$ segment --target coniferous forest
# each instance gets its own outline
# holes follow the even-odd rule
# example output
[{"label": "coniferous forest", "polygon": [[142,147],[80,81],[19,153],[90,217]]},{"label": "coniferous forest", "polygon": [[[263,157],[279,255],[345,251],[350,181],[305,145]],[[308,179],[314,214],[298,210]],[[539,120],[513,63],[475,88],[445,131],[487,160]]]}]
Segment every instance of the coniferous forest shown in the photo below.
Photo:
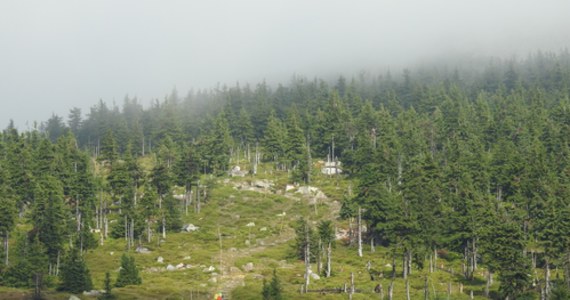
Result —
[{"label": "coniferous forest", "polygon": [[[147,104],[127,95],[121,103],[96,102],[89,111],[71,107],[67,116],[54,115],[31,130],[20,131],[11,123],[0,133],[0,227],[2,262],[0,269],[0,296],[58,299],[93,290],[86,298],[159,298],[190,299],[190,293],[170,294],[165,290],[145,290],[145,286],[158,286],[161,273],[153,273],[159,254],[168,260],[167,251],[197,243],[212,251],[188,253],[195,267],[164,285],[183,282],[188,290],[201,291],[194,299],[206,298],[220,290],[233,299],[312,299],[321,297],[367,299],[570,299],[570,52],[556,52],[535,52],[522,59],[485,58],[424,65],[404,69],[337,77],[333,80],[295,76],[290,81],[273,86],[265,83],[225,85],[183,94],[176,90]],[[253,184],[261,179],[272,185],[262,197],[246,209],[232,221],[237,229],[248,213],[261,218],[265,211],[292,201],[292,208],[281,213],[289,220],[274,224],[270,215],[264,232],[249,224],[249,232],[207,222],[222,206],[236,205],[234,183],[237,165],[244,173],[238,179]],[[247,257],[224,267],[225,257],[252,246],[252,234],[290,237],[270,251],[255,264],[260,277],[245,275],[244,284],[230,289],[220,283],[228,273],[244,271]],[[284,196],[286,187],[316,186],[322,189],[331,203],[300,204]],[[313,286],[323,289],[340,287],[346,281],[345,293],[323,295],[310,292]],[[223,277],[209,282],[201,270],[212,264]],[[323,175],[319,168],[330,162],[342,169],[342,174]],[[180,233],[189,222],[203,228],[191,233]],[[275,260],[263,269],[263,258]],[[308,282],[312,271],[322,276]],[[191,234],[194,242],[182,243]],[[248,241],[234,241],[243,235]],[[173,263],[184,258],[172,256]]]}]

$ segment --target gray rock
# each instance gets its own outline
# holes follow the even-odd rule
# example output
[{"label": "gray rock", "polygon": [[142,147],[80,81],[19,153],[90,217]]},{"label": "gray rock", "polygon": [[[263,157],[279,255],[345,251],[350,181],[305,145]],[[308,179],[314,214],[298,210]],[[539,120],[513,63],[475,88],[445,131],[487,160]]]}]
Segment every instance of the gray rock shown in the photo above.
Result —
[{"label": "gray rock", "polygon": [[179,263],[176,267],[176,269],[181,269],[185,267],[186,266],[182,263]]},{"label": "gray rock", "polygon": [[164,258],[161,256],[160,255],[157,259],[158,264],[159,263],[163,263],[164,262]]},{"label": "gray rock", "polygon": [[250,272],[254,270],[254,266],[252,262],[250,262],[242,266],[243,270],[246,272]]},{"label": "gray rock", "polygon": [[176,270],[176,267],[170,264],[168,264],[168,266],[166,268],[167,271],[172,271]]},{"label": "gray rock", "polygon": [[151,252],[148,248],[140,246],[139,245],[136,249],[137,254],[138,253],[145,254],[151,253]]},{"label": "gray rock", "polygon": [[200,228],[192,224],[187,224],[182,227],[182,228],[183,231],[190,232],[196,231]]},{"label": "gray rock", "polygon": [[265,189],[269,189],[271,188],[273,184],[270,182],[266,180],[257,180],[251,183],[255,187]]},{"label": "gray rock", "polygon": [[98,296],[102,293],[100,291],[96,290],[92,290],[90,291],[85,291],[84,290],[83,295],[90,296]]},{"label": "gray rock", "polygon": [[69,298],[69,300],[82,300],[80,298],[74,295],[71,295]]},{"label": "gray rock", "polygon": [[211,266],[210,266],[207,268],[203,269],[203,272],[207,273],[215,271],[215,267]]},{"label": "gray rock", "polygon": [[319,275],[315,273],[311,273],[310,275],[312,279],[316,280],[320,280],[320,276]]}]

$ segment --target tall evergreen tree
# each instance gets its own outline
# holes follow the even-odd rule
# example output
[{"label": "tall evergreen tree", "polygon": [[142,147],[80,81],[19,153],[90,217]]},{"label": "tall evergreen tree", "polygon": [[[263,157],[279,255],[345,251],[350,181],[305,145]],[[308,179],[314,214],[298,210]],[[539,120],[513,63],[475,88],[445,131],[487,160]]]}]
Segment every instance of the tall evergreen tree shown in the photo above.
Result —
[{"label": "tall evergreen tree", "polygon": [[61,270],[61,282],[59,286],[60,290],[68,291],[74,293],[81,293],[84,291],[90,291],[93,287],[89,270],[85,262],[78,249],[74,247],[64,260]]}]

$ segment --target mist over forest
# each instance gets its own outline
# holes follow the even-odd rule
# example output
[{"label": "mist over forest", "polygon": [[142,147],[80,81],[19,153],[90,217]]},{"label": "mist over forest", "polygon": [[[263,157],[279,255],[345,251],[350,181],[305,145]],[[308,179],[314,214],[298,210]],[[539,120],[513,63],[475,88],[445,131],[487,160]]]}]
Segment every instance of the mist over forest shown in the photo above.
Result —
[{"label": "mist over forest", "polygon": [[111,1],[81,2],[64,0],[57,3],[0,2],[0,299],[355,299],[570,299],[570,2],[566,1],[392,1],[221,1],[195,2]]}]

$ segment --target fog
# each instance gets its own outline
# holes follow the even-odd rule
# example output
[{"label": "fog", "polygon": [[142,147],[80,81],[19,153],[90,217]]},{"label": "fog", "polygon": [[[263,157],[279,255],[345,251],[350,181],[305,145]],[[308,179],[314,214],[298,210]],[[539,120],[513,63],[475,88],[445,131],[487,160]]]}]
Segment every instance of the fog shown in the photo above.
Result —
[{"label": "fog", "polygon": [[12,118],[21,130],[33,127],[33,121],[45,121],[54,113],[66,118],[70,107],[80,107],[84,114],[100,99],[108,103],[116,102],[120,106],[125,95],[135,96],[144,104],[155,98],[161,99],[175,87],[181,96],[191,89],[214,88],[217,84],[254,83],[264,80],[270,83],[287,82],[294,73],[309,77],[354,73],[362,70],[375,71],[401,68],[409,64],[449,55],[504,56],[524,56],[539,49],[557,51],[570,45],[570,0],[504,0],[500,1],[420,0],[334,1],[330,0],[174,1],[85,1],[69,0],[47,1],[7,1],[0,1],[0,128],[4,128]]}]

